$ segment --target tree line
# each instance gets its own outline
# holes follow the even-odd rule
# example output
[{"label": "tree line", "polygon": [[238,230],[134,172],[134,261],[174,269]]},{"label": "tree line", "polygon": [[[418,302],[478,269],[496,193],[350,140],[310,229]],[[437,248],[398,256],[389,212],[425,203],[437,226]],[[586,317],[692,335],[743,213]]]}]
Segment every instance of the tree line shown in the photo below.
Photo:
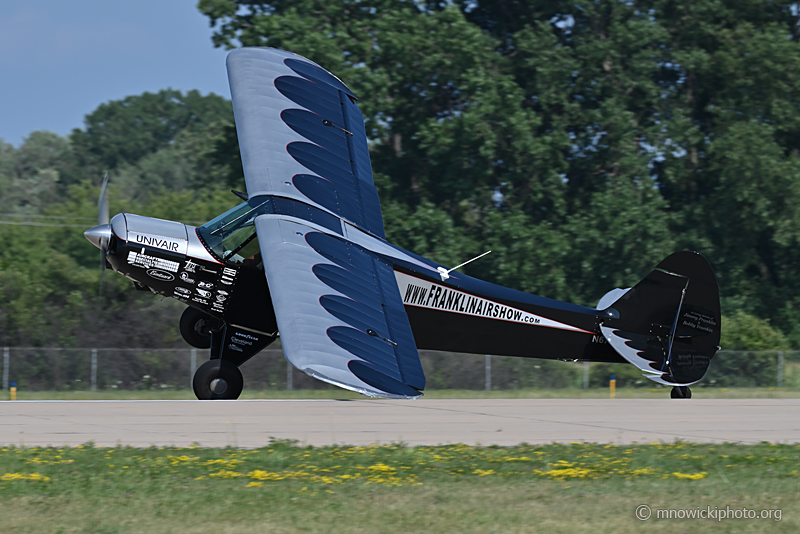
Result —
[{"label": "tree line", "polygon": [[[800,55],[797,12],[790,5],[771,1],[520,1],[295,0],[288,2],[201,0],[197,7],[208,17],[215,47],[272,46],[300,53],[336,74],[356,93],[364,118],[389,241],[450,266],[490,249],[492,254],[464,268],[468,274],[528,292],[593,306],[608,289],[633,285],[673,250],[696,249],[709,257],[721,285],[726,350],[800,346],[800,282],[797,278],[800,188]],[[0,210],[5,224],[0,224],[0,336],[6,345],[93,346],[178,346],[178,303],[133,291],[126,279],[110,273],[99,297],[99,252],[80,235],[96,215],[97,188],[106,170],[111,176],[111,212],[125,211],[199,224],[239,202],[226,190],[244,188],[231,104],[219,96],[165,90],[101,104],[68,137],[33,131],[19,148],[0,144]]]}]

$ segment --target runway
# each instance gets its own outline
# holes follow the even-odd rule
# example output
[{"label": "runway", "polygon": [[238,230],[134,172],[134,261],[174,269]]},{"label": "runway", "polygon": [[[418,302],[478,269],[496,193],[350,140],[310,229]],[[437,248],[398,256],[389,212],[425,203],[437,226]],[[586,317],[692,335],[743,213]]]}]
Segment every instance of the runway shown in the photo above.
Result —
[{"label": "runway", "polygon": [[777,443],[800,443],[800,399],[675,400],[667,399],[545,399],[439,400],[393,401],[368,399],[340,401],[333,400],[148,401],[54,401],[0,402],[0,444],[23,446],[76,446],[92,441],[97,446],[127,445],[137,447],[160,446],[244,447],[253,448],[267,445],[271,439],[291,439],[305,445],[359,445],[401,443],[413,446],[458,443],[483,446],[583,442],[619,444],[684,441],[696,442]]}]

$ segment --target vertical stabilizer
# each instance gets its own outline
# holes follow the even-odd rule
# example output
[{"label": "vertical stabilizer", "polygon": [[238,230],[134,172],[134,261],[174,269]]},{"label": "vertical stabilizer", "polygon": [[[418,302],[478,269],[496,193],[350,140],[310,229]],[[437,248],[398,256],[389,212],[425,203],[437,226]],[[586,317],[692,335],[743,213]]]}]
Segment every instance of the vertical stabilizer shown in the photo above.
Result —
[{"label": "vertical stabilizer", "polygon": [[720,332],[720,315],[719,294],[716,278],[708,261],[700,253],[684,251],[673,254],[661,262],[648,276],[610,305],[614,318],[604,320],[601,329],[607,340],[621,356],[644,372],[647,378],[665,385],[687,385],[697,382],[705,375],[711,359],[719,348]]}]

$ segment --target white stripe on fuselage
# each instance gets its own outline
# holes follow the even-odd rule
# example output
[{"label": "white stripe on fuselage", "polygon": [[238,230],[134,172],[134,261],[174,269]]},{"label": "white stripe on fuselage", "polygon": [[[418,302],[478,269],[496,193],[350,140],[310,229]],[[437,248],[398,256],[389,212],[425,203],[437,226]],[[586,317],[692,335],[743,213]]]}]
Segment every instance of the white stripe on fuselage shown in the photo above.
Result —
[{"label": "white stripe on fuselage", "polygon": [[544,327],[561,329],[584,333],[593,333],[583,329],[559,322],[458,290],[395,271],[395,275],[402,300],[405,305],[485,318]]}]

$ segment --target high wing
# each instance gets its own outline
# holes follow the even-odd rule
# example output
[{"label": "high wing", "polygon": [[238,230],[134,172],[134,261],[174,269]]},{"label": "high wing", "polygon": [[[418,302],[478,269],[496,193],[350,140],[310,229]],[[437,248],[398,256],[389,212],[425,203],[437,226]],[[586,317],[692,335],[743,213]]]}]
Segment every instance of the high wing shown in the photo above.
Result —
[{"label": "high wing", "polygon": [[[284,353],[291,363],[312,377],[367,395],[394,398],[420,397],[425,380],[414,339],[390,261],[374,250],[386,249],[379,199],[373,183],[365,130],[355,97],[340,80],[309,60],[283,51],[266,48],[244,48],[229,53],[227,63],[236,123],[249,197],[283,197],[308,205],[312,209],[260,215],[254,221]],[[316,208],[337,217],[335,224],[319,224],[320,217],[303,216]]]},{"label": "high wing", "polygon": [[227,65],[234,111],[245,177],[249,196],[276,195],[296,199],[325,209],[373,235],[384,238],[383,224],[377,191],[373,183],[371,166],[362,115],[350,90],[336,77],[309,60],[288,52],[267,48],[242,48],[228,54]]}]

